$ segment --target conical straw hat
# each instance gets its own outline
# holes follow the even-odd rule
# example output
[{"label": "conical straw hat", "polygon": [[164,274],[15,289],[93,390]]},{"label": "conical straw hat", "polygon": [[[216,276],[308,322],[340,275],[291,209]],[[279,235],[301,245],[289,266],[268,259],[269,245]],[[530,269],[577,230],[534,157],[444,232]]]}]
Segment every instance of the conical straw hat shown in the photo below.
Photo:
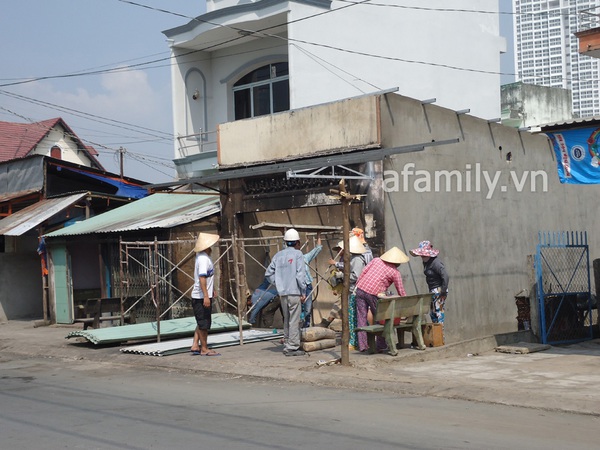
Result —
[{"label": "conical straw hat", "polygon": [[355,254],[364,254],[366,251],[366,249],[358,236],[357,237],[356,235],[349,238],[349,245],[350,253]]},{"label": "conical straw hat", "polygon": [[409,257],[398,248],[397,247],[393,247],[380,256],[380,259],[386,262],[393,264],[400,264],[405,263],[409,261]]},{"label": "conical straw hat", "polygon": [[[350,253],[353,254],[362,254],[366,252],[366,249],[358,237],[359,236],[353,236],[349,238],[349,243]],[[344,248],[343,243],[343,241],[340,241],[334,249],[337,248],[343,249]]]},{"label": "conical straw hat", "polygon": [[366,242],[365,238],[364,237],[364,230],[356,227],[352,229],[350,234],[358,237],[359,238],[361,243],[365,244]]},{"label": "conical straw hat", "polygon": [[205,250],[209,248],[213,245],[218,241],[220,237],[216,234],[204,233],[200,232],[198,236],[194,250],[196,252],[200,252]]}]

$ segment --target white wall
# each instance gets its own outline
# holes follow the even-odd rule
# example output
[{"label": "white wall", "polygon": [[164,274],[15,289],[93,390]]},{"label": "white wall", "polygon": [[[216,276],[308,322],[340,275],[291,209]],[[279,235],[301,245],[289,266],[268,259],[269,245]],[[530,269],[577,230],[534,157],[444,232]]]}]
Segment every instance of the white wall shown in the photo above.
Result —
[{"label": "white wall", "polygon": [[[261,65],[290,58],[290,100],[292,109],[328,102],[398,86],[400,94],[419,99],[436,98],[439,105],[456,110],[470,108],[472,114],[488,119],[500,116],[500,52],[505,50],[505,41],[499,35],[499,15],[470,12],[440,11],[446,9],[498,11],[498,1],[482,0],[476,3],[466,0],[431,0],[426,6],[438,11],[414,9],[423,6],[423,2],[414,0],[401,2],[407,8],[397,8],[397,1],[379,0],[387,6],[359,5],[348,6],[348,2],[333,2],[331,12],[323,8],[295,2],[283,2],[259,13],[249,12],[215,18],[211,22],[241,28],[276,15],[279,23],[288,22],[287,31],[280,38],[264,36],[251,42],[214,51],[200,52],[177,59],[179,66],[172,67],[173,88],[174,130],[176,135],[188,135],[189,116],[189,98],[196,88],[184,85],[186,76],[192,68],[199,69],[206,79],[206,120],[208,131],[215,131],[217,124],[233,120],[231,85],[242,76]],[[178,47],[173,48],[174,55],[186,54],[195,47],[190,43],[194,37],[208,31],[211,26],[199,23],[194,30],[181,31],[180,35],[169,37]],[[207,2],[208,10],[231,6],[230,2]],[[182,158],[175,141],[175,158]],[[269,55],[277,57],[269,61]]]},{"label": "white wall", "polygon": [[[290,72],[295,75],[292,82],[292,107],[296,108],[399,86],[399,93],[417,99],[437,98],[438,105],[458,110],[470,108],[472,114],[484,118],[500,117],[500,52],[505,46],[504,39],[499,37],[499,22],[497,14],[488,14],[381,7],[366,4],[354,6],[290,25]],[[497,2],[488,0],[477,2],[458,0],[426,1],[427,8],[474,9],[497,11]],[[299,5],[290,13],[290,21],[303,17],[309,12],[305,6]],[[424,7],[423,1],[404,1],[402,5]],[[349,5],[344,2],[333,2],[334,9]],[[336,49],[307,44],[300,41],[323,44]],[[352,50],[363,54],[352,53],[338,49]],[[398,4],[391,0],[379,3]]]},{"label": "white wall", "polygon": [[86,166],[91,166],[91,162],[86,153],[77,150],[77,144],[68,136],[68,132],[61,127],[56,127],[51,129],[47,136],[42,139],[32,154],[36,154],[50,156],[52,146],[58,146],[61,150],[61,158],[62,160]]}]

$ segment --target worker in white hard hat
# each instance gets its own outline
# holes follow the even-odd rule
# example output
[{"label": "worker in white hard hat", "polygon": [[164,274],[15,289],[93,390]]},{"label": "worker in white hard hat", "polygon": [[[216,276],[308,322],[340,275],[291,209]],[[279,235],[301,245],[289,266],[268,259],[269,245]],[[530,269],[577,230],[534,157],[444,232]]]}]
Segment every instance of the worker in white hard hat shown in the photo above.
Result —
[{"label": "worker in white hard hat", "polygon": [[284,322],[284,346],[283,353],[287,356],[300,356],[306,354],[300,347],[300,326],[301,306],[306,298],[306,273],[303,253],[299,250],[300,246],[300,236],[294,228],[285,231],[284,238],[286,247],[274,255],[265,273],[266,278],[275,285],[280,298]]}]

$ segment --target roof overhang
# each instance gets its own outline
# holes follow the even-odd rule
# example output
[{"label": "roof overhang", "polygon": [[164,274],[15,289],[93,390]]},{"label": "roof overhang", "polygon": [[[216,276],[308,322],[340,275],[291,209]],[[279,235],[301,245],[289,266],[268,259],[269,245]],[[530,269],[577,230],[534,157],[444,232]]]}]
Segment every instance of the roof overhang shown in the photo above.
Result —
[{"label": "roof overhang", "polygon": [[600,125],[600,116],[595,116],[593,117],[579,118],[557,122],[543,124],[530,128],[531,133],[541,133],[569,129],[596,126]]},{"label": "roof overhang", "polygon": [[301,170],[336,165],[357,164],[382,160],[387,157],[395,154],[408,153],[422,151],[427,147],[453,144],[459,142],[458,138],[452,139],[422,143],[399,147],[371,149],[366,150],[342,152],[325,156],[293,160],[284,162],[252,166],[238,169],[233,169],[219,172],[215,174],[146,186],[150,189],[162,189],[190,184],[205,184],[238,178],[268,175],[278,173],[286,173]]},{"label": "roof overhang", "polygon": [[42,200],[5,218],[0,221],[0,235],[15,236],[20,236],[37,227],[44,222],[59,213],[73,205],[83,198],[90,194],[85,192],[62,197]]},{"label": "roof overhang", "polygon": [[219,196],[210,194],[173,194],[157,193],[75,224],[44,235],[50,238],[67,236],[106,233],[115,233],[145,230],[170,228],[206,218],[221,212]]},{"label": "roof overhang", "polygon": [[[184,25],[163,31],[164,35],[171,41],[171,46],[191,50],[213,51],[233,45],[240,45],[258,38],[284,34],[287,30],[288,25],[289,0],[259,0],[240,4],[230,7],[217,9],[195,18]],[[329,9],[331,4],[330,0],[294,0],[294,2],[313,6],[324,9]]]}]

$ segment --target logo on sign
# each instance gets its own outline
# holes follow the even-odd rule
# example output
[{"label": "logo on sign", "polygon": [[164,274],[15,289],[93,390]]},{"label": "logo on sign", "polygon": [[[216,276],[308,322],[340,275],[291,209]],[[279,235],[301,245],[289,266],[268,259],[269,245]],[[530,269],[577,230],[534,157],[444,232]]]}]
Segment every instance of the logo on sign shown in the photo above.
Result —
[{"label": "logo on sign", "polygon": [[573,160],[578,161],[582,161],[585,157],[586,153],[584,148],[580,145],[576,145],[571,148],[571,156]]}]

